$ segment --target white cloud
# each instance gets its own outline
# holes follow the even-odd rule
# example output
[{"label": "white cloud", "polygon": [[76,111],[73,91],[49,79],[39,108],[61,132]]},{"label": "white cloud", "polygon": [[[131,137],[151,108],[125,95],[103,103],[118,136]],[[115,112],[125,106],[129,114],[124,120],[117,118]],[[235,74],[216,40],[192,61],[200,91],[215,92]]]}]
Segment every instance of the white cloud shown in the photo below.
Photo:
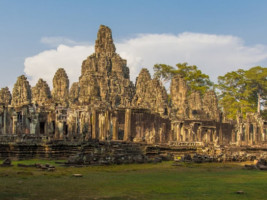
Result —
[{"label": "white cloud", "polygon": [[64,45],[74,46],[77,45],[84,45],[84,43],[82,42],[77,42],[68,38],[64,37],[42,37],[40,41],[42,43],[51,47],[56,47],[63,44]]},{"label": "white cloud", "polygon": [[[217,77],[231,71],[241,68],[247,69],[253,66],[259,65],[263,65],[267,63],[267,47],[262,45],[246,46],[241,38],[225,35],[216,35],[196,33],[190,33],[186,32],[178,35],[162,34],[141,34],[133,38],[116,43],[117,52],[121,55],[122,58],[127,59],[131,75],[131,80],[135,80],[142,67],[147,67],[153,74],[153,65],[157,63],[163,63],[175,66],[176,63],[186,62],[192,65],[196,65],[205,73],[209,75],[213,81],[216,81]],[[88,56],[93,53],[94,47],[89,45],[78,45],[74,46],[66,45],[59,45],[56,49],[48,50],[34,56],[25,59],[25,72],[30,78],[31,84],[35,84],[40,77],[44,78],[51,85],[54,74],[58,67],[62,67],[66,69],[71,82],[77,81],[80,74],[82,61]]]},{"label": "white cloud", "polygon": [[64,45],[59,45],[57,49],[49,50],[42,52],[37,55],[30,57],[26,58],[24,64],[25,68],[24,69],[25,74],[29,77],[30,82],[32,86],[35,85],[39,78],[42,78],[48,82],[51,87],[52,81],[54,75],[58,68],[64,68],[69,76],[70,82],[78,81],[78,77],[80,76],[81,72],[81,66],[82,62],[88,55],[92,54],[94,50],[93,46],[76,46],[72,47]]},{"label": "white cloud", "polygon": [[157,63],[163,63],[175,66],[174,64],[186,62],[192,65],[196,65],[205,73],[209,75],[213,81],[216,81],[217,77],[231,71],[241,68],[248,68],[266,62],[267,58],[267,47],[261,45],[249,46],[245,46],[242,40],[239,38],[231,36],[215,35],[192,33],[184,33],[177,35],[168,35],[164,34],[158,35],[154,34],[140,35],[136,38],[125,41],[121,43],[117,44],[117,49],[124,57],[130,61],[138,58],[139,62],[129,62],[129,66],[131,67],[132,75],[136,76],[140,70],[141,66],[149,68],[152,74],[153,70],[153,65]]}]

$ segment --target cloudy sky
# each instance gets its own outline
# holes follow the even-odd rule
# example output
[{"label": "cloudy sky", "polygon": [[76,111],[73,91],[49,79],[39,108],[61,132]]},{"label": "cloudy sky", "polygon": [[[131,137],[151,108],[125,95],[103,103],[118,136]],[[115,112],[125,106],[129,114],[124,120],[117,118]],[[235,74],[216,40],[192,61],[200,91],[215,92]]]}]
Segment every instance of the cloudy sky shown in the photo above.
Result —
[{"label": "cloudy sky", "polygon": [[80,75],[82,61],[94,51],[94,43],[99,25],[103,24],[109,26],[113,32],[113,37],[118,53],[128,61],[132,80],[134,81],[141,68],[146,67],[153,73],[153,65],[157,63],[163,63],[175,66],[175,64],[185,62],[196,65],[215,82],[218,76],[223,75],[227,72],[242,68],[247,69],[255,65],[267,66],[267,1],[262,0],[248,1],[244,0],[226,1],[218,0],[214,1],[204,0],[200,1],[196,0],[181,1],[175,0],[162,1],[148,0],[144,1],[138,0],[132,1],[112,0],[79,1],[64,0],[51,1],[11,0],[0,0],[0,87],[8,86],[12,87],[18,75],[25,74],[33,86],[41,76],[51,85],[53,76],[58,67],[62,67],[66,69],[71,82],[77,81]]}]

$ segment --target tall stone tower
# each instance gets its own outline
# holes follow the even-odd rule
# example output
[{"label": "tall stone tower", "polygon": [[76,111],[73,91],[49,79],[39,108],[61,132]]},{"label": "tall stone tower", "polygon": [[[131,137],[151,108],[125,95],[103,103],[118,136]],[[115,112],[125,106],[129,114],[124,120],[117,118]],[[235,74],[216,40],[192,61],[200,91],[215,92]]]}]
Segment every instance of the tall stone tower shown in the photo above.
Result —
[{"label": "tall stone tower", "polygon": [[11,98],[12,100],[11,94],[8,87],[4,87],[6,88],[2,88],[0,91],[0,104],[7,106],[11,103]]},{"label": "tall stone tower", "polygon": [[67,106],[68,101],[69,87],[69,80],[67,75],[64,69],[63,68],[59,68],[55,74],[53,80],[53,86],[52,97],[54,102],[63,106]]},{"label": "tall stone tower", "polygon": [[188,113],[187,94],[187,86],[185,80],[179,75],[177,75],[172,78],[171,83],[170,89],[172,106],[172,114],[176,117],[183,119],[187,117]]},{"label": "tall stone tower", "polygon": [[11,101],[12,106],[17,107],[18,107],[31,104],[31,87],[27,79],[24,75],[17,77],[17,81],[14,86],[12,93],[12,103]]},{"label": "tall stone tower", "polygon": [[35,87],[32,88],[32,102],[39,105],[44,105],[50,103],[49,101],[51,98],[51,94],[50,89],[47,83],[47,82],[42,79],[39,79]]},{"label": "tall stone tower", "polygon": [[168,96],[165,87],[156,79],[151,79],[150,73],[147,69],[143,68],[140,73],[136,80],[136,93],[133,99],[132,104],[134,106],[139,108],[143,108],[152,110],[154,112],[159,113],[163,116],[167,115],[168,113]]},{"label": "tall stone tower", "polygon": [[91,104],[98,105],[104,104],[113,107],[126,107],[130,105],[134,92],[134,87],[132,83],[129,78],[129,69],[126,60],[122,59],[116,52],[116,49],[112,37],[111,29],[107,26],[101,25],[98,32],[97,37],[95,44],[95,53],[88,57],[82,64],[82,73],[79,79],[80,90],[79,95],[79,103],[87,105]]}]

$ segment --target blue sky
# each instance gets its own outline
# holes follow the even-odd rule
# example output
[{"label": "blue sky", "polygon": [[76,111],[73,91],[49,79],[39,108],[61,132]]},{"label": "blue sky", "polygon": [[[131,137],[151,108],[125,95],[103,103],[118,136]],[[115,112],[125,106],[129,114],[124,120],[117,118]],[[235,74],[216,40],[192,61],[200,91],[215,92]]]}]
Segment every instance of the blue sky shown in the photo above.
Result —
[{"label": "blue sky", "polygon": [[[201,38],[208,36],[219,36],[213,41],[224,40],[223,36],[232,36],[227,43],[228,47],[232,40],[237,45],[228,48],[242,49],[247,48],[246,53],[242,53],[242,58],[251,53],[256,57],[258,61],[239,61],[247,68],[254,64],[267,65],[265,57],[267,42],[267,1],[261,0],[213,0],[189,0],[185,1],[173,0],[102,0],[38,0],[0,0],[0,87],[13,85],[19,75],[26,73],[33,82],[39,74],[34,74],[28,71],[39,69],[41,73],[46,63],[38,63],[41,59],[37,60],[36,55],[56,49],[61,44],[71,47],[84,45],[88,47],[88,56],[91,52],[89,45],[93,45],[99,25],[104,24],[109,26],[113,32],[113,37],[123,55],[127,58],[132,59],[129,64],[134,66],[133,62],[139,59],[139,65],[151,65],[144,67],[152,68],[153,62],[157,62],[147,52],[154,52],[148,47],[143,47],[148,49],[144,54],[136,55],[133,47],[137,47],[141,40],[151,40],[153,34],[157,34],[169,41],[165,36],[176,35],[190,32],[189,36],[180,35],[177,41],[177,45],[189,43],[180,43],[181,38]],[[196,49],[189,49],[186,56],[177,57],[177,62],[184,61],[185,57],[194,64],[198,65],[204,72],[209,73],[209,68],[205,68],[205,61],[198,61]],[[25,66],[26,58],[35,58],[35,66]],[[137,42],[131,47],[132,51],[125,51],[125,44],[131,45],[130,41],[134,38]],[[203,55],[207,61],[209,58],[207,49],[207,54]],[[80,67],[75,66],[76,71],[80,71]],[[57,38],[61,40],[51,44]],[[140,39],[140,34],[147,36]],[[216,69],[216,61],[208,64],[214,64]],[[220,48],[212,46],[208,49]],[[226,55],[227,47],[222,55]],[[190,55],[194,55],[195,59],[191,59]],[[239,67],[234,60],[233,65]],[[52,79],[47,75],[48,82]],[[167,57],[162,61],[168,62]],[[146,62],[146,57],[151,60]],[[204,34],[202,35],[191,35],[193,34]],[[171,60],[170,64],[176,62]],[[226,68],[230,65],[228,61]],[[77,74],[73,79],[77,79]],[[197,44],[202,43],[198,40]],[[162,47],[158,44],[157,48]]]}]

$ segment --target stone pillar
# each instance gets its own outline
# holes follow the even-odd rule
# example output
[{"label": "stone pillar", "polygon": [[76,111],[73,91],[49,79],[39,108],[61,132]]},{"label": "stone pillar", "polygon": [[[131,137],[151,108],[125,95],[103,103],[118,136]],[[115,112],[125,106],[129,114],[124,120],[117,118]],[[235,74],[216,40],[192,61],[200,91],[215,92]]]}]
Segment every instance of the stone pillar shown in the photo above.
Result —
[{"label": "stone pillar", "polygon": [[208,129],[206,135],[207,133],[207,141],[209,144],[211,136],[211,131],[212,130]]},{"label": "stone pillar", "polygon": [[129,141],[131,137],[131,109],[126,109],[125,112],[125,122],[124,135],[124,139],[122,140],[126,141]]},{"label": "stone pillar", "polygon": [[6,109],[5,107],[4,110],[4,116],[3,129],[3,134],[7,134],[7,124],[6,126],[7,122],[7,119],[6,114],[7,116]]},{"label": "stone pillar", "polygon": [[263,124],[262,124],[261,128],[260,132],[261,130],[261,141],[264,142],[265,142],[266,138],[265,137],[265,129],[263,128]]},{"label": "stone pillar", "polygon": [[13,118],[12,129],[12,133],[15,134],[17,133],[17,115],[15,114],[13,114]]},{"label": "stone pillar", "polygon": [[166,142],[165,141],[165,137],[164,137],[166,134],[166,123],[162,123],[162,128],[160,134],[160,143]]},{"label": "stone pillar", "polygon": [[176,125],[176,133],[175,131],[176,135],[176,141],[180,141],[180,133],[181,135],[180,131],[181,133],[180,127],[180,123]]},{"label": "stone pillar", "polygon": [[184,142],[186,138],[184,137],[186,137],[185,133],[184,124],[181,128],[182,142]]},{"label": "stone pillar", "polygon": [[39,131],[38,133],[39,130],[37,126],[38,121],[37,120],[35,116],[32,118],[32,120],[30,124],[30,134],[34,134],[39,135]]},{"label": "stone pillar", "polygon": [[[145,134],[145,127],[144,129],[145,125],[144,121],[141,121],[140,124],[140,139],[142,142],[145,136],[144,132]],[[143,119],[142,117],[141,119]]]},{"label": "stone pillar", "polygon": [[223,144],[223,136],[222,127],[222,123],[220,124],[219,137],[219,144]]},{"label": "stone pillar", "polygon": [[257,136],[258,138],[257,130],[258,128],[256,123],[253,123],[253,133],[252,144],[257,144],[258,140],[258,139]]},{"label": "stone pillar", "polygon": [[58,124],[58,116],[56,113],[55,118],[55,124],[54,129],[55,127],[54,133],[54,137],[55,139],[59,139],[59,135]]},{"label": "stone pillar", "polygon": [[202,142],[201,133],[202,135],[201,131],[202,129],[200,125],[197,130],[197,140],[198,142]]},{"label": "stone pillar", "polygon": [[[173,136],[176,132],[176,127],[172,122],[171,125],[171,134],[173,134]],[[173,141],[174,140],[177,138],[173,137],[172,140],[169,139],[169,141]]]},{"label": "stone pillar", "polygon": [[239,145],[240,146],[242,142],[242,138],[243,132],[242,123],[241,123],[238,128],[236,141],[237,145]]},{"label": "stone pillar", "polygon": [[150,140],[151,144],[154,144],[156,141],[156,132],[155,125],[153,122],[152,132],[151,130]]},{"label": "stone pillar", "polygon": [[106,131],[105,118],[105,114],[101,113],[100,113],[98,118],[99,120],[98,119],[99,123],[99,139],[101,140],[105,140]]},{"label": "stone pillar", "polygon": [[118,140],[118,119],[116,113],[113,117],[112,115],[112,126],[113,124],[112,133],[112,140]]},{"label": "stone pillar", "polygon": [[64,124],[62,122],[58,122],[57,127],[58,131],[59,139],[64,139],[64,132],[63,134]]},{"label": "stone pillar", "polygon": [[97,139],[97,135],[96,130],[97,132],[96,128],[96,124],[97,126],[96,121],[97,123],[96,116],[97,118],[96,114],[96,110],[93,110],[92,113],[92,139]]},{"label": "stone pillar", "polygon": [[81,134],[81,132],[80,128],[81,130],[80,125],[80,112],[78,111],[74,112],[76,113],[76,118],[75,127],[74,131],[75,129],[74,133],[76,136],[80,136]]},{"label": "stone pillar", "polygon": [[21,115],[21,125],[22,133],[24,133],[25,119],[24,121],[25,117],[24,110],[22,110]]},{"label": "stone pillar", "polygon": [[215,143],[217,135],[216,128],[212,131],[213,135],[213,143]]},{"label": "stone pillar", "polygon": [[193,142],[193,125],[191,124],[189,129],[188,132],[189,132],[188,134],[189,138],[188,136],[189,139],[189,142]]},{"label": "stone pillar", "polygon": [[248,145],[249,143],[249,134],[250,136],[249,127],[249,123],[246,123],[245,132],[245,144]]},{"label": "stone pillar", "polygon": [[26,126],[25,132],[26,134],[30,134],[30,130],[31,126],[30,128],[30,122],[28,118],[26,118],[25,121],[25,128]]},{"label": "stone pillar", "polygon": [[104,140],[108,140],[107,139],[109,140],[111,132],[110,134],[110,124],[109,111],[106,111],[105,114],[104,130]]}]

